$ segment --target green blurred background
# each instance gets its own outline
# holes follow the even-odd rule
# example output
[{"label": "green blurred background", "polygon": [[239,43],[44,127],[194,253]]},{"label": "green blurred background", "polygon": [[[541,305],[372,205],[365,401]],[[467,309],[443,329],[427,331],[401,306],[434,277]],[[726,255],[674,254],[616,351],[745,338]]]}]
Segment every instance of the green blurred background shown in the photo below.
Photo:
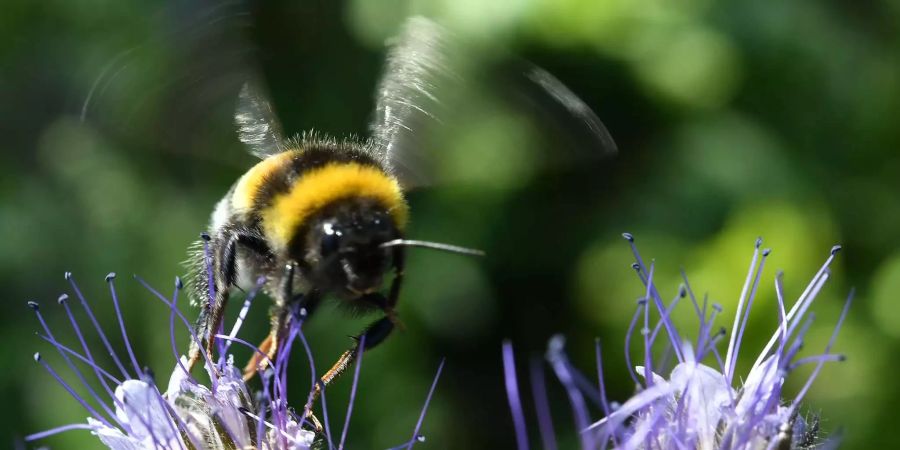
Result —
[{"label": "green blurred background", "polygon": [[[139,358],[164,380],[174,363],[168,346],[166,310],[126,275],[136,273],[167,291],[189,244],[204,228],[213,204],[253,161],[237,142],[230,118],[237,89],[251,74],[264,79],[289,132],[314,128],[334,135],[364,134],[387,39],[411,13],[436,17],[460,38],[471,73],[521,55],[553,72],[597,111],[621,147],[618,156],[545,169],[544,158],[553,153],[558,131],[485,87],[456,96],[446,125],[426,137],[425,151],[438,155],[442,183],[412,194],[412,236],[478,247],[488,251],[486,260],[411,251],[400,312],[408,327],[364,359],[359,397],[350,426],[350,448],[384,448],[407,440],[441,356],[448,360],[423,429],[431,448],[503,448],[515,442],[501,377],[500,342],[507,337],[515,342],[525,391],[528,359],[540,357],[551,334],[564,333],[573,362],[593,378],[593,339],[602,339],[610,397],[622,401],[632,392],[623,359],[624,332],[642,288],[629,266],[632,259],[620,232],[634,232],[645,258],[657,261],[657,280],[665,296],[675,296],[684,267],[695,290],[722,304],[730,321],[757,235],[772,249],[739,367],[746,369],[778,322],[771,281],[776,269],[785,269],[787,295],[795,299],[836,242],[844,245],[833,279],[814,308],[817,315],[807,353],[821,351],[850,286],[859,294],[836,347],[849,361],[826,367],[806,402],[807,411],[823,413],[825,430],[843,430],[846,448],[900,447],[894,407],[900,398],[896,377],[900,316],[894,296],[900,286],[900,152],[900,3],[801,0],[792,2],[579,0],[397,0],[232,2],[104,0],[58,1],[6,0],[0,8],[0,282],[6,287],[0,325],[0,398],[0,442],[57,425],[83,420],[85,414],[31,358],[33,350],[50,351],[32,333],[39,327],[24,302],[38,299],[58,335],[68,333],[66,318],[53,300],[68,289],[62,272],[72,270],[109,331],[115,324],[103,276],[118,271],[126,322]],[[326,308],[307,329],[319,368],[332,362],[364,322]],[[550,392],[561,443],[574,446],[570,415],[563,393],[554,383]],[[332,428],[340,429],[350,380],[345,378],[329,391]],[[41,442],[53,448],[98,448],[89,433],[76,431]],[[294,357],[294,405],[302,404],[308,376],[303,357]],[[257,341],[265,335],[264,302],[258,303],[243,337]],[[683,331],[696,329],[688,306],[677,317]],[[531,401],[525,401],[534,440],[538,442]],[[794,393],[808,372],[799,371],[787,391]]]}]

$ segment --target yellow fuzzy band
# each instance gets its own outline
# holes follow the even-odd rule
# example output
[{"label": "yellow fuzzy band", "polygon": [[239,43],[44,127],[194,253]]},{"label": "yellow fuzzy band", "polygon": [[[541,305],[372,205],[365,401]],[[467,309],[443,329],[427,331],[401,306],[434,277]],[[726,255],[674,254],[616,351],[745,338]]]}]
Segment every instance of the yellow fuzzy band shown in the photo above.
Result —
[{"label": "yellow fuzzy band", "polygon": [[235,210],[242,212],[249,211],[255,203],[257,194],[260,189],[266,182],[268,177],[279,168],[289,163],[291,159],[295,157],[297,153],[295,150],[290,150],[269,157],[261,161],[249,170],[245,175],[241,177],[236,185],[232,198],[232,204]]},{"label": "yellow fuzzy band", "polygon": [[332,163],[304,174],[297,180],[288,192],[274,198],[270,207],[262,211],[262,223],[265,234],[275,245],[283,248],[287,246],[300,226],[314,214],[333,202],[348,198],[361,197],[373,199],[383,205],[392,216],[396,225],[402,230],[407,223],[408,210],[398,181],[377,168],[355,163]]}]

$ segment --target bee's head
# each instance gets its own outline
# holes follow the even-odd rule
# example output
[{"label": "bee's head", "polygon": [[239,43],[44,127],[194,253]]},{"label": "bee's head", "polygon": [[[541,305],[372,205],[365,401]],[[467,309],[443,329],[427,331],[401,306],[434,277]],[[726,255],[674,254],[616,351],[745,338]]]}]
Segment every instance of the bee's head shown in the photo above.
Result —
[{"label": "bee's head", "polygon": [[381,206],[370,202],[347,200],[329,208],[309,223],[303,251],[302,260],[308,272],[307,276],[315,284],[339,295],[353,297],[374,291],[381,287],[384,274],[395,264],[395,258],[402,258],[402,248],[381,245],[401,236],[392,216]]}]

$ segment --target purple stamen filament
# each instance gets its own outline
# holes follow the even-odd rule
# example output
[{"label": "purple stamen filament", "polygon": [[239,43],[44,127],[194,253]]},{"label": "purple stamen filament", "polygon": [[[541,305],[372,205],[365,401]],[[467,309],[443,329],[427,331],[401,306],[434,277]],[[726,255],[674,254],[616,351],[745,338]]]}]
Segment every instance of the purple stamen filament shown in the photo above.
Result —
[{"label": "purple stamen filament", "polygon": [[[94,315],[88,303],[76,283],[71,273],[67,273],[67,278],[88,317],[98,334],[108,353],[125,378],[129,377],[128,373],[115,352],[114,352],[110,343]],[[139,373],[141,372],[136,372],[136,377]]]},{"label": "purple stamen filament", "polygon": [[110,423],[98,412],[82,397],[78,393],[74,391],[69,384],[65,382],[51,366],[43,360],[39,354],[35,354],[35,361],[39,362],[51,375],[75,400],[97,420],[107,426],[113,429],[113,425]]},{"label": "purple stamen filament", "polygon": [[724,374],[729,385],[731,384],[733,370],[731,366],[732,357],[735,347],[735,340],[738,333],[738,329],[742,312],[752,278],[759,256],[759,248],[761,244],[760,239],[757,239],[756,245],[742,290],[739,298],[728,346],[726,353]]},{"label": "purple stamen filament", "polygon": [[[567,392],[578,426],[587,415],[583,397],[597,398],[606,418],[580,429],[580,436],[598,439],[599,448],[606,448],[612,439],[613,448],[677,448],[685,450],[704,447],[744,449],[761,440],[771,448],[784,440],[781,436],[792,427],[796,408],[825,363],[844,360],[843,356],[830,351],[849,308],[849,298],[823,354],[796,359],[815,315],[807,312],[830,276],[828,269],[837,247],[794,305],[786,312],[781,275],[776,276],[778,327],[750,374],[743,389],[731,389],[743,340],[769,252],[756,247],[738,304],[725,358],[720,353],[717,345],[726,335],[725,328],[716,333],[713,323],[722,310],[715,304],[707,316],[708,297],[704,297],[702,309],[698,303],[686,276],[678,296],[664,308],[654,284],[654,264],[647,272],[629,234],[636,261],[634,267],[645,288],[644,298],[639,301],[625,338],[625,357],[630,375],[637,385],[646,386],[620,408],[611,407],[605,397],[599,343],[596,349],[599,389],[584,382],[585,377],[573,368],[562,351],[561,337],[552,338],[548,357],[560,382]],[[701,326],[694,346],[689,342],[671,342],[672,332],[666,350],[679,355],[678,375],[673,371],[669,381],[652,370],[650,354],[659,332],[670,323],[673,309],[681,297],[690,297]],[[789,407],[781,407],[785,377],[798,366],[811,363],[817,366]],[[513,388],[515,379],[509,343],[503,347],[506,384],[514,423],[521,406],[518,390]],[[644,367],[633,368],[630,359],[630,342],[641,315],[643,320]],[[546,445],[546,407],[545,392],[542,386],[534,391],[542,437]],[[699,365],[711,352],[719,365],[720,371]],[[649,310],[651,300],[659,313],[656,324],[652,323]],[[532,384],[534,388],[540,370],[532,368]],[[780,343],[771,360],[767,359],[775,342]],[[644,381],[639,384],[635,370],[643,373]],[[581,448],[596,448],[583,440]],[[517,426],[517,442],[521,442],[520,433]],[[668,367],[663,361],[657,368]]]},{"label": "purple stamen filament", "polygon": [[443,358],[439,365],[423,406],[416,424],[413,435],[406,448],[408,450],[412,448],[415,443],[421,442],[419,432],[423,423],[428,407],[444,366],[445,361]]},{"label": "purple stamen filament", "polygon": [[533,359],[530,364],[531,368],[531,378],[532,394],[534,399],[536,412],[538,419],[539,428],[544,448],[548,450],[556,450],[556,440],[547,396],[543,365],[539,359]]},{"label": "purple stamen filament", "polygon": [[[105,403],[87,381],[83,374],[72,361],[63,349],[64,347],[57,342],[41,313],[35,303],[34,311],[43,329],[48,336],[47,340],[59,351],[67,366],[74,372],[76,376],[88,391],[91,396],[103,409],[109,416],[118,421],[117,417]],[[86,363],[93,368],[99,379],[102,384],[106,385],[106,381],[100,376],[102,374],[92,360],[86,358]],[[82,357],[76,352],[65,348],[79,357]]]},{"label": "purple stamen filament", "polygon": [[344,424],[338,449],[343,450],[349,427],[350,419],[357,391],[362,358],[362,351],[365,347],[365,333],[360,337],[360,341],[358,347],[361,353],[357,356],[356,361],[353,380]]},{"label": "purple stamen filament", "polygon": [[120,308],[117,293],[114,284],[115,274],[109,274],[106,279],[107,279],[109,286],[112,300],[116,314],[117,319],[125,346],[134,369],[135,373],[140,373],[140,367],[135,356],[134,352],[126,331],[122,314]]},{"label": "purple stamen filament", "polygon": [[528,449],[528,440],[525,425],[525,421],[520,398],[515,366],[515,361],[512,346],[509,341],[504,341],[502,348],[502,353],[506,388],[508,400],[512,414],[516,435],[517,448],[521,449]]}]

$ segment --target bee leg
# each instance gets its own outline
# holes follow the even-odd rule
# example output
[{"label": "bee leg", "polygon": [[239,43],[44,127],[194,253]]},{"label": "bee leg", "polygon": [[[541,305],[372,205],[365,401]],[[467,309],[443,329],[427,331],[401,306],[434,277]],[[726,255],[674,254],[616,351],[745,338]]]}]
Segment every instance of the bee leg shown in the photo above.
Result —
[{"label": "bee leg", "polygon": [[[395,327],[404,328],[396,314],[395,307],[398,299],[403,276],[402,259],[398,259],[395,265],[395,275],[387,298],[381,294],[369,294],[360,299],[374,304],[385,312],[385,316],[369,325],[359,336],[353,337],[354,343],[351,348],[344,352],[334,364],[320,379],[316,384],[313,393],[306,407],[307,412],[306,417],[313,425],[318,433],[322,433],[322,426],[312,411],[312,407],[324,388],[351,366],[360,354],[375,347],[385,340]],[[364,341],[365,348],[360,349],[359,343]]]},{"label": "bee leg", "polygon": [[229,287],[235,285],[237,274],[237,245],[247,240],[246,235],[235,232],[225,237],[226,242],[219,253],[214,255],[213,266],[214,272],[213,276],[215,288],[213,293],[214,297],[210,303],[209,312],[206,323],[205,334],[206,352],[209,360],[215,364],[213,353],[215,342],[214,336],[219,333],[223,323],[225,310],[229,299]]},{"label": "bee leg", "polygon": [[403,271],[402,260],[400,260],[396,263],[395,270],[395,276],[392,282],[388,296],[386,300],[386,304],[383,309],[388,318],[392,321],[393,324],[402,330],[405,328],[397,316],[395,309],[398,300],[403,278]]},{"label": "bee leg", "polygon": [[270,255],[270,251],[262,238],[253,233],[241,230],[232,230],[216,236],[216,240],[226,242],[220,247],[216,246],[219,250],[212,253],[213,282],[214,292],[207,305],[203,306],[196,328],[196,335],[199,342],[192,342],[189,352],[188,371],[200,360],[200,345],[205,343],[205,350],[209,361],[216,363],[213,354],[215,342],[215,334],[219,333],[223,323],[225,310],[229,297],[229,288],[235,285],[237,274],[237,244],[262,255]]},{"label": "bee leg", "polygon": [[286,308],[275,306],[272,315],[272,321],[270,333],[258,347],[261,353],[255,352],[244,368],[243,377],[245,382],[250,380],[258,372],[264,370],[274,361],[289,325]]},{"label": "bee leg", "polygon": [[294,264],[289,263],[285,265],[283,276],[281,280],[280,294],[276,299],[276,304],[270,311],[271,326],[269,334],[258,347],[261,352],[255,352],[244,368],[243,375],[244,381],[249,381],[256,373],[265,369],[277,354],[279,342],[283,338],[287,323],[286,316],[287,312],[286,299],[291,299],[293,295]]},{"label": "bee leg", "polygon": [[243,370],[243,380],[246,382],[253,378],[258,371],[265,369],[271,351],[274,346],[275,338],[271,332],[259,345],[258,348],[260,352],[254,352],[250,359],[245,366]]},{"label": "bee leg", "polygon": [[[317,382],[312,399],[313,403],[321,393],[321,389],[331,383],[349,367],[350,367],[360,354],[377,346],[391,333],[395,326],[393,321],[390,317],[386,316],[369,325],[359,336],[353,337],[354,343],[351,347],[341,355],[337,361],[320,379],[320,383]],[[359,345],[364,336],[365,347],[361,349]]]},{"label": "bee leg", "polygon": [[[378,345],[396,328],[405,328],[397,316],[395,309],[398,300],[403,278],[403,270],[402,259],[397,259],[395,265],[395,276],[393,280],[387,298],[381,294],[369,294],[360,299],[374,304],[384,311],[385,317],[372,323],[358,336],[353,338],[355,342],[351,348],[343,353],[336,363],[321,377],[322,385],[326,386],[347,369],[355,360],[362,351],[368,350]],[[314,400],[320,395],[321,387],[317,382],[313,399]],[[365,335],[365,348],[360,352],[359,343]]]},{"label": "bee leg", "polygon": [[209,326],[206,331],[206,353],[211,363],[216,364],[216,360],[213,354],[215,346],[215,335],[220,332],[224,317],[225,308],[227,304],[229,296],[227,290],[223,288],[221,296],[217,291],[217,298],[212,307],[209,320]]},{"label": "bee leg", "polygon": [[192,338],[190,344],[188,354],[188,359],[186,367],[187,372],[191,372],[193,367],[194,367],[201,357],[201,349],[202,345],[201,341],[206,335],[206,327],[208,312],[209,312],[208,305],[204,305],[194,327],[194,336],[196,336],[196,340]]},{"label": "bee leg", "polygon": [[204,305],[195,327],[196,342],[192,339],[189,349],[189,357],[186,368],[189,373],[194,366],[201,358],[201,351],[205,351],[209,361],[214,364],[213,350],[215,341],[214,336],[218,331],[224,318],[224,309],[227,304],[229,296],[227,286],[215,281],[216,285],[215,296],[207,305]]},{"label": "bee leg", "polygon": [[396,327],[402,330],[405,328],[397,315],[395,308],[398,300],[403,278],[402,266],[398,266],[387,297],[380,293],[373,293],[362,296],[359,300],[370,303],[379,309],[381,309]]},{"label": "bee leg", "polygon": [[321,423],[313,413],[311,409],[306,412],[306,419],[310,421],[313,426],[316,433],[321,435],[323,432],[323,427]]},{"label": "bee leg", "polygon": [[[271,322],[270,332],[266,339],[260,344],[259,349],[262,353],[256,352],[245,367],[243,377],[245,381],[249,380],[259,371],[263,370],[274,361],[279,349],[291,325],[290,321],[294,319],[295,311],[291,306],[298,306],[306,309],[305,317],[309,317],[314,309],[318,304],[321,297],[316,291],[311,291],[305,295],[296,295],[292,294],[294,267],[291,263],[285,266],[285,273],[282,282],[280,298],[270,312]],[[290,299],[286,301],[281,299]]]},{"label": "bee leg", "polygon": [[215,299],[203,308],[195,326],[195,334],[197,341],[192,340],[189,350],[189,357],[186,369],[190,372],[194,366],[201,358],[201,351],[205,351],[209,361],[215,364],[215,360],[213,356],[213,350],[215,341],[214,336],[218,331],[222,324],[224,317],[224,309],[227,304],[229,296],[227,288],[221,288],[217,287]]}]

